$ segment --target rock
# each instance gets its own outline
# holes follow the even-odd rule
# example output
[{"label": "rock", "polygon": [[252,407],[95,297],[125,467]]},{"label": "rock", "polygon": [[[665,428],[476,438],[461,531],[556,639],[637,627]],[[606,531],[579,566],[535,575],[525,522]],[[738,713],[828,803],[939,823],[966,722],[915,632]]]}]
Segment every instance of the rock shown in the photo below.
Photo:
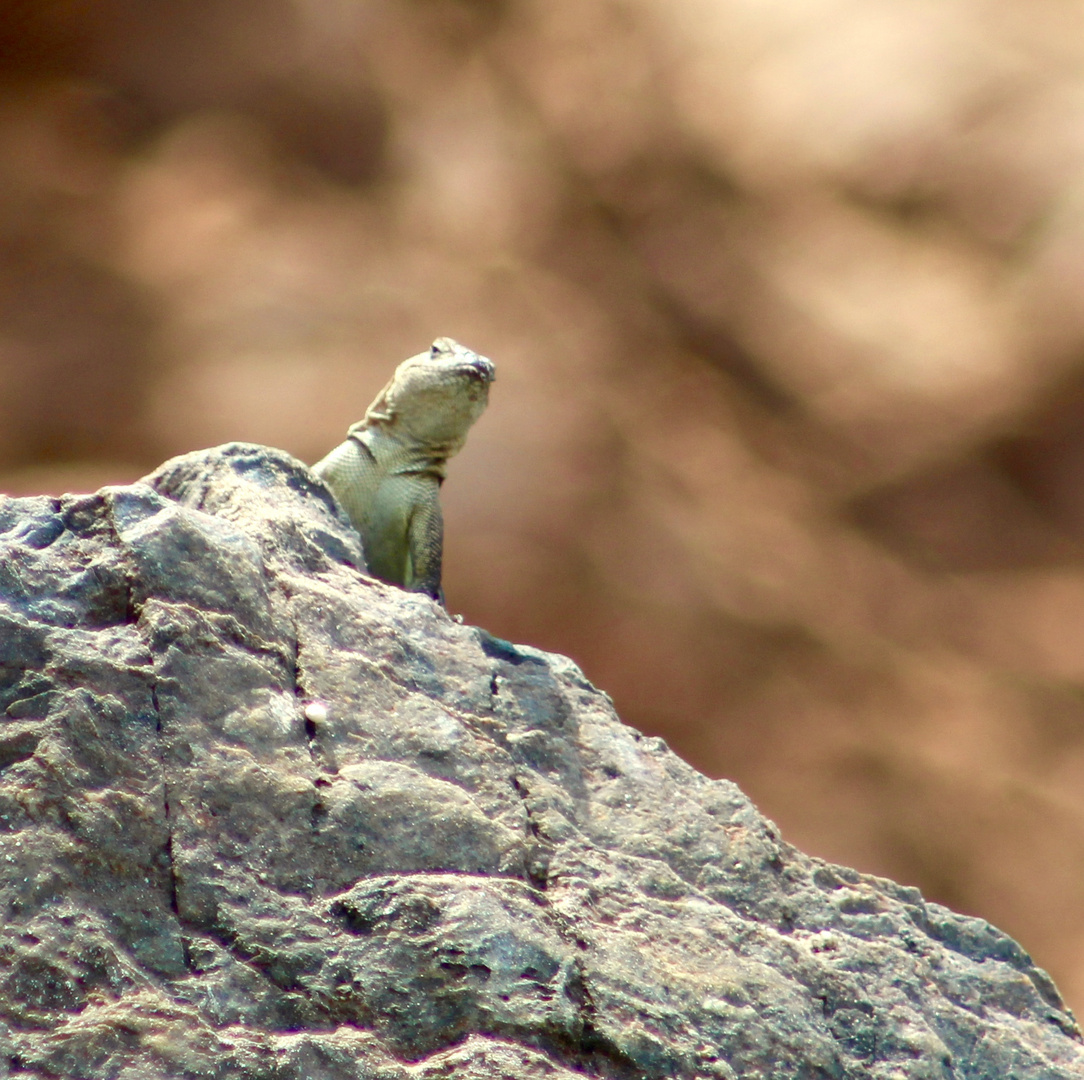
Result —
[{"label": "rock", "polygon": [[574,1078],[1055,1078],[1084,1077],[1084,1041],[1052,983],[1015,942],[986,923],[925,902],[918,891],[809,858],[785,843],[734,784],[700,776],[663,745],[628,728],[571,662],[458,625],[434,602],[367,578],[357,539],[325,488],[298,462],[277,450],[237,443],[169,461],[143,482],[82,497],[0,500],[0,1077],[237,1077],[267,1080]]}]

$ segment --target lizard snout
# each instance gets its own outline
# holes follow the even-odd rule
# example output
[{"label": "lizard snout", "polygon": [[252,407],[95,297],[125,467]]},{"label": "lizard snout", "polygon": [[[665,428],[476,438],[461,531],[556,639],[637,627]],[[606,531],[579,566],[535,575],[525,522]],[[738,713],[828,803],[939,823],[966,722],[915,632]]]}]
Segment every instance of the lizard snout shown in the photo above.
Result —
[{"label": "lizard snout", "polygon": [[481,357],[478,360],[466,365],[461,369],[468,377],[483,382],[492,382],[495,378],[495,368],[493,364]]}]

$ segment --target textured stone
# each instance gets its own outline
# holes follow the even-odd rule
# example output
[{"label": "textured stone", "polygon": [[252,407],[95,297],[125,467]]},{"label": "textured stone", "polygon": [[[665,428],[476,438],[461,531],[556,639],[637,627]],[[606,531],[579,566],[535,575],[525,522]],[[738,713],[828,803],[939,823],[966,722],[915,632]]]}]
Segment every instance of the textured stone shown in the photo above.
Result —
[{"label": "textured stone", "polygon": [[1052,983],[1014,941],[987,924],[925,902],[918,891],[808,858],[788,845],[733,784],[700,776],[665,747],[627,727],[571,662],[458,625],[432,601],[367,578],[358,542],[327,492],[300,463],[275,450],[237,444],[169,461],[143,483],[79,498],[0,500],[0,1064],[0,1074],[48,1078],[239,1077],[270,1080],[547,1077],[1052,1079],[1084,1076],[1084,1042]]}]

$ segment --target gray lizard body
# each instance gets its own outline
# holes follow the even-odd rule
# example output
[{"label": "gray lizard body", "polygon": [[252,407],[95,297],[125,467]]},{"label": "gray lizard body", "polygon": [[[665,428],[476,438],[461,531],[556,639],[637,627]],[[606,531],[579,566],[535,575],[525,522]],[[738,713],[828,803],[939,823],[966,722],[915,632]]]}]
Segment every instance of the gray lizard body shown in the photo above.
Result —
[{"label": "gray lizard body", "polygon": [[462,448],[470,427],[484,411],[495,372],[492,362],[448,338],[437,338],[429,351],[405,360],[367,411],[363,420],[349,428],[347,439],[313,467],[313,471],[330,487],[359,533],[370,572],[384,581],[443,600],[441,585],[443,524],[438,495],[447,460]]}]

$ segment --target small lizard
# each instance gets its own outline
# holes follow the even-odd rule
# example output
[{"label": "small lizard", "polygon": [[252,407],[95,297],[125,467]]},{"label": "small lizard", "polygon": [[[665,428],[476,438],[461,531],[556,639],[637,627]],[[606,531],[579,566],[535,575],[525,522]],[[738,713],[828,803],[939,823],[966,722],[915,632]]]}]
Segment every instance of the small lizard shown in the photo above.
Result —
[{"label": "small lizard", "polygon": [[443,524],[438,494],[448,460],[463,447],[469,429],[484,411],[495,372],[493,363],[447,337],[436,339],[429,351],[403,361],[360,421],[348,430],[348,438],[312,468],[337,497],[360,536],[369,571],[384,581],[425,594],[443,603],[441,584]]}]

